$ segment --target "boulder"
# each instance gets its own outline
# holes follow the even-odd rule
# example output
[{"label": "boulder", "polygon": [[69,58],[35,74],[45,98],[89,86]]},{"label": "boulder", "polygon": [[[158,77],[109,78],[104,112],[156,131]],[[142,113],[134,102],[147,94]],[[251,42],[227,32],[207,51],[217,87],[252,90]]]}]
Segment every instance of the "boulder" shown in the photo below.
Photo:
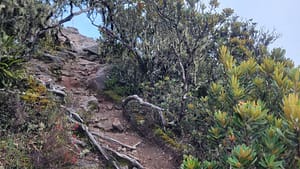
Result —
[{"label": "boulder", "polygon": [[56,52],[56,56],[63,59],[64,60],[75,59],[76,58],[76,54],[73,52],[67,50],[67,49],[63,49],[65,50],[59,51]]},{"label": "boulder", "polygon": [[98,93],[102,93],[105,88],[105,81],[107,80],[109,71],[111,70],[112,66],[110,65],[103,65],[105,66],[101,66],[94,76],[91,77],[88,81],[87,88]]},{"label": "boulder", "polygon": [[63,63],[63,61],[60,57],[52,55],[48,53],[44,53],[42,57],[38,58],[41,60],[45,63],[52,63],[62,65]]},{"label": "boulder", "polygon": [[85,59],[89,61],[94,61],[99,60],[100,56],[99,55],[99,47],[98,45],[94,45],[92,46],[88,46],[90,47],[83,48],[84,53],[85,52],[83,57],[81,58],[84,59]]},{"label": "boulder", "polygon": [[88,53],[86,54],[93,55],[98,55],[99,53],[99,46],[98,45],[95,45],[91,46],[83,48],[83,51],[86,52]]},{"label": "boulder", "polygon": [[100,60],[100,59],[99,55],[94,54],[89,55],[89,54],[81,58],[83,59],[94,62],[95,61]]}]

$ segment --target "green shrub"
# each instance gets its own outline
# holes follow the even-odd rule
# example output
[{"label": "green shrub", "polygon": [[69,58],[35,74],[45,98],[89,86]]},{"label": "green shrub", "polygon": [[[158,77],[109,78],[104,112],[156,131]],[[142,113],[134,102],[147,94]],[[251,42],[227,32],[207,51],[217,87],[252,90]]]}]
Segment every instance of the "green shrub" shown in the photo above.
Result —
[{"label": "green shrub", "polygon": [[207,128],[203,130],[195,130],[193,136],[198,142],[195,144],[196,152],[201,159],[214,160],[223,168],[298,168],[300,151],[296,147],[300,146],[299,137],[300,122],[299,124],[300,113],[299,86],[300,72],[299,68],[293,68],[289,61],[277,61],[266,57],[260,64],[251,57],[244,61],[238,64],[234,58],[226,47],[220,47],[220,56],[226,77],[214,83],[212,83],[207,96],[201,99],[200,114],[205,114],[209,116],[203,119],[197,119],[199,124],[203,123],[207,124]]},{"label": "green shrub", "polygon": [[76,163],[79,155],[71,141],[71,137],[70,128],[65,117],[65,112],[62,111],[59,106],[62,101],[49,93],[45,86],[30,76],[25,82],[25,92],[19,92],[19,90],[0,91],[0,164],[7,168],[57,168],[70,167]]},{"label": "green shrub", "polygon": [[0,33],[1,37],[0,38],[0,88],[12,86],[17,84],[17,81],[21,79],[23,77],[24,73],[23,74],[21,63],[23,63],[22,59],[20,59],[19,52],[19,51],[21,47],[20,45],[14,43],[14,37],[10,36],[8,36],[4,33]]},{"label": "green shrub", "polygon": [[180,168],[183,169],[200,169],[200,163],[197,158],[192,157],[194,156],[188,155],[190,156],[184,156],[184,158],[183,163],[182,163]]},{"label": "green shrub", "polygon": [[0,164],[1,164],[6,168],[24,168],[29,169],[33,168],[32,162],[30,157],[27,152],[26,147],[22,142],[19,142],[18,138],[21,138],[17,136],[5,136],[7,137],[2,137],[0,140]]},{"label": "green shrub", "polygon": [[124,69],[129,66],[130,63],[124,63],[121,65],[114,65],[110,72],[109,73],[108,79],[105,82],[105,89],[108,91],[113,91],[116,95],[123,96],[127,96],[131,94],[135,94],[140,92],[139,85],[140,80],[138,79],[137,72],[133,72],[135,71],[134,68]]},{"label": "green shrub", "polygon": [[121,103],[122,101],[122,96],[118,95],[115,91],[111,90],[107,90],[103,92],[105,93],[104,94],[111,99],[117,103]]}]

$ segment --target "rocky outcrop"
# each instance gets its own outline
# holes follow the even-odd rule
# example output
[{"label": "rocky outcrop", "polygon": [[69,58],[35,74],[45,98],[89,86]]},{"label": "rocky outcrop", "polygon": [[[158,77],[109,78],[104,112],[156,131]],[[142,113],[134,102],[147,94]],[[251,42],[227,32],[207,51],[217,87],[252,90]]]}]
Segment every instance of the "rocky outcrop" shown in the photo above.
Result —
[{"label": "rocky outcrop", "polygon": [[99,55],[100,51],[99,53],[99,45],[97,45],[99,44],[95,45],[84,48],[83,49],[84,52],[87,52],[88,55]]},{"label": "rocky outcrop", "polygon": [[91,90],[96,92],[97,93],[102,93],[105,88],[105,81],[106,81],[108,77],[108,73],[111,69],[112,67],[113,66],[105,64],[107,65],[102,65],[96,73],[96,74],[89,78],[87,87]]},{"label": "rocky outcrop", "polygon": [[80,34],[78,30],[78,29],[71,27],[67,27],[63,29],[62,28],[62,32],[64,36],[60,35],[59,38],[60,36],[61,41],[65,41],[66,39],[66,37],[68,37],[70,42],[69,42],[73,50],[79,52],[77,53],[82,53],[84,48],[97,45],[97,42],[92,38],[90,38]]}]

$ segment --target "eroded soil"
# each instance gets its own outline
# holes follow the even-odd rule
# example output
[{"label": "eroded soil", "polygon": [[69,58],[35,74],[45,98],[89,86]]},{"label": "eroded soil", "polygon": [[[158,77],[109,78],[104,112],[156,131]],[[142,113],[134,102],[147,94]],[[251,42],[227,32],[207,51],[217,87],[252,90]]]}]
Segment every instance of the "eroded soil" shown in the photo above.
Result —
[{"label": "eroded soil", "polygon": [[[89,126],[89,130],[99,135],[110,138],[134,148],[129,148],[113,141],[99,138],[101,137],[96,137],[98,142],[103,146],[107,146],[112,149],[136,159],[147,169],[174,169],[178,167],[173,154],[156,144],[138,135],[138,132],[134,130],[126,119],[125,119],[119,106],[107,98],[100,92],[97,93],[89,89],[88,84],[89,80],[95,76],[97,71],[106,65],[101,64],[97,61],[89,61],[84,58],[88,56],[82,49],[89,46],[96,45],[96,42],[90,38],[84,37],[74,30],[72,31],[67,31],[64,33],[68,36],[72,43],[72,51],[68,51],[71,57],[66,57],[59,63],[54,62],[46,63],[40,60],[33,59],[31,63],[31,73],[45,82],[50,81],[55,85],[62,87],[67,94],[66,102],[66,106],[73,109],[85,118],[85,123]],[[106,168],[99,164],[103,163],[103,159],[98,152],[89,152],[78,161],[77,168]],[[56,74],[51,71],[56,64],[60,64],[58,73]],[[126,166],[123,168],[130,168],[130,166]]]}]

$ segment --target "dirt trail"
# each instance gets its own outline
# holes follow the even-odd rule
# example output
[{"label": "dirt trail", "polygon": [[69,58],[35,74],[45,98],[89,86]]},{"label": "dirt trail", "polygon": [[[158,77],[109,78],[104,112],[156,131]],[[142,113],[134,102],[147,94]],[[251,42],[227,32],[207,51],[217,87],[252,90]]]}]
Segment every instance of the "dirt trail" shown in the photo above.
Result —
[{"label": "dirt trail", "polygon": [[[89,90],[87,86],[89,79],[95,75],[100,68],[106,65],[100,64],[96,61],[95,62],[86,60],[87,54],[83,52],[82,48],[97,44],[94,40],[81,35],[75,30],[64,32],[70,38],[74,53],[73,59],[66,59],[62,65],[59,80],[55,83],[65,88],[65,90],[68,95],[68,99],[73,99],[69,102],[73,104],[66,105],[79,112],[87,112],[88,122],[89,130],[99,135],[108,137],[116,140],[124,144],[135,148],[129,148],[118,143],[97,137],[99,143],[121,153],[123,153],[138,160],[146,169],[173,169],[178,168],[171,152],[166,151],[158,145],[138,135],[137,133],[123,116],[122,111],[111,101],[103,96]],[[89,154],[83,161],[79,162],[79,168],[93,168],[93,163],[99,163],[98,159],[99,155]],[[49,78],[53,79],[58,78],[52,76],[46,71],[42,72],[44,73],[38,72],[42,78]],[[34,63],[45,69],[48,65],[37,60]],[[90,166],[88,165],[88,161],[90,161]],[[131,168],[128,165],[127,168]]]}]

